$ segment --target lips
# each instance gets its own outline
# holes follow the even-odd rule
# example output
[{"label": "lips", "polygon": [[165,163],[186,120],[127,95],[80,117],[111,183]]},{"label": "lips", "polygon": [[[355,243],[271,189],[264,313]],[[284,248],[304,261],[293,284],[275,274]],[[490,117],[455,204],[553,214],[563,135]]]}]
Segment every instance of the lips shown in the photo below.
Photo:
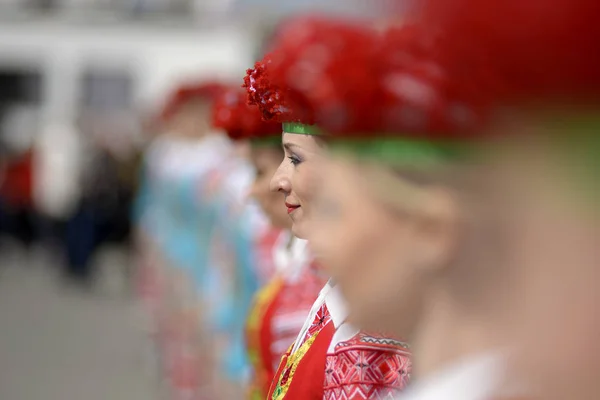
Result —
[{"label": "lips", "polygon": [[293,213],[296,209],[301,208],[299,207],[301,206],[297,205],[290,204],[286,202],[285,205],[286,205],[288,214],[289,214]]}]

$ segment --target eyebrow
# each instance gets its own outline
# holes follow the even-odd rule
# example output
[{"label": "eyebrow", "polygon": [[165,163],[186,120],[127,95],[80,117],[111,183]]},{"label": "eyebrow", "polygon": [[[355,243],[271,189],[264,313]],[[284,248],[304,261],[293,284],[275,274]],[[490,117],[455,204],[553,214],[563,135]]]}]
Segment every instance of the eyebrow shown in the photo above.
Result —
[{"label": "eyebrow", "polygon": [[295,144],[291,143],[283,143],[283,148],[291,151],[294,147],[295,148],[301,149],[301,147]]}]

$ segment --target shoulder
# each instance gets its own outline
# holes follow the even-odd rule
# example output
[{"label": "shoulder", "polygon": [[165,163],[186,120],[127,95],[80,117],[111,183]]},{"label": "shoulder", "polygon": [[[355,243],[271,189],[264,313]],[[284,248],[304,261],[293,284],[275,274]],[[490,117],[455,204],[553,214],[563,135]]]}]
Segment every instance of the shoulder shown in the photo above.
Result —
[{"label": "shoulder", "polygon": [[348,340],[342,341],[336,344],[334,352],[330,355],[332,365],[342,364],[346,363],[359,365],[372,371],[396,371],[392,374],[394,381],[408,379],[412,367],[411,360],[411,355],[407,344],[403,342],[380,334],[368,333],[361,331]]},{"label": "shoulder", "polygon": [[342,393],[347,396],[354,393],[351,397],[363,399],[374,398],[382,398],[406,387],[410,378],[411,368],[410,354],[407,345],[402,342],[382,335],[360,332],[350,339],[337,344],[334,353],[328,355],[326,367],[326,392],[335,394],[332,398],[337,398]]}]

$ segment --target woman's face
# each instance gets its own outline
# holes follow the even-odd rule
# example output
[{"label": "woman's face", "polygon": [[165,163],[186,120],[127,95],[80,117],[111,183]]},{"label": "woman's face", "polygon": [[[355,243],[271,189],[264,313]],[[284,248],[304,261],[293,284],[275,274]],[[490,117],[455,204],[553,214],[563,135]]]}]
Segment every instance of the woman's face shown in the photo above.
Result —
[{"label": "woman's face", "polygon": [[292,222],[292,231],[298,238],[306,238],[307,232],[307,222],[311,217],[313,205],[312,201],[315,190],[315,185],[318,180],[318,171],[320,162],[323,157],[323,149],[314,136],[308,135],[284,133],[282,139],[285,156],[271,180],[271,191],[283,193],[286,210]]},{"label": "woman's face", "polygon": [[278,168],[283,157],[283,153],[280,148],[270,147],[251,147],[250,157],[256,171],[255,179],[251,188],[251,194],[257,201],[267,216],[274,227],[285,229],[291,228],[291,221],[287,214],[287,209],[285,205],[281,193],[270,191],[270,182]]},{"label": "woman's face", "polygon": [[363,328],[381,330],[406,338],[410,335],[417,317],[420,312],[426,291],[424,276],[420,268],[424,237],[419,232],[419,222],[408,215],[402,215],[383,203],[371,193],[371,188],[359,167],[350,163],[334,159],[326,161],[326,167],[322,167],[322,177],[314,207],[314,217],[310,224],[308,239],[317,258],[338,284],[348,304],[352,322]]}]

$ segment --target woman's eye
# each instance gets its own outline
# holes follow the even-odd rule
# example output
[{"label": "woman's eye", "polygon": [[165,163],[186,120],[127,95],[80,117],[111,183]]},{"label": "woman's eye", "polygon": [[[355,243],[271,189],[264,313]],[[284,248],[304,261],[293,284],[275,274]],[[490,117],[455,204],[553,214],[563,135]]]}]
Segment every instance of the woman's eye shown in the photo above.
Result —
[{"label": "woman's eye", "polygon": [[298,157],[294,156],[291,156],[287,157],[293,165],[297,165],[301,163],[301,161]]}]

